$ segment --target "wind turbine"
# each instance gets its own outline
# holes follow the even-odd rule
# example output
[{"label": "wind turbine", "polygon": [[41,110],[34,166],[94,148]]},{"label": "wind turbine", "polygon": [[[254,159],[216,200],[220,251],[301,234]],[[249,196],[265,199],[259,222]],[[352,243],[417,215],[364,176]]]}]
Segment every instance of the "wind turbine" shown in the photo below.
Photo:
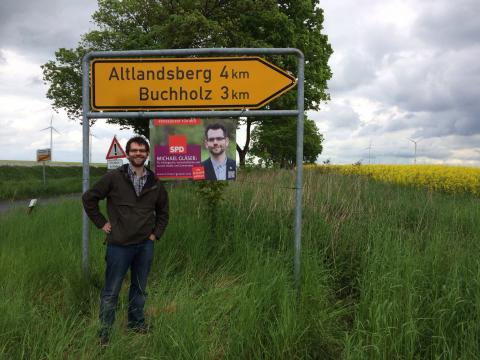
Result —
[{"label": "wind turbine", "polygon": [[419,140],[414,140],[410,138],[406,138],[409,140],[414,143],[414,164],[416,164],[416,160],[417,148],[417,143],[421,141]]},{"label": "wind turbine", "polygon": [[50,121],[50,126],[40,130],[41,131],[47,130],[50,129],[50,148],[51,160],[53,160],[53,130],[59,134],[61,134],[52,126],[53,116],[52,114]]},{"label": "wind turbine", "polygon": [[92,137],[95,137],[97,139],[99,138],[95,135],[93,133],[90,128],[89,137],[89,159],[90,165],[92,162],[92,144],[93,146],[92,139],[93,141]]},{"label": "wind turbine", "polygon": [[370,140],[369,146],[366,148],[364,148],[369,150],[369,157],[368,155],[369,162],[369,166],[371,163],[371,153],[372,145],[372,141]]}]

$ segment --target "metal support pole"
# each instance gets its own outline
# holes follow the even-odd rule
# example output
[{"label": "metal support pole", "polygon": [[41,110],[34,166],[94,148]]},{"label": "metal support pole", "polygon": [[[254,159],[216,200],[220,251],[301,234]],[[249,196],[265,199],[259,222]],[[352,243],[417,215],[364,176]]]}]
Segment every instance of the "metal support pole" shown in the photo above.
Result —
[{"label": "metal support pole", "polygon": [[294,256],[294,274],[295,284],[298,296],[300,294],[301,276],[301,249],[302,207],[303,170],[303,149],[304,127],[304,57],[302,53],[298,60],[298,66],[297,101],[297,108],[298,112],[297,119],[297,146],[296,161],[297,165],[296,188],[296,200],[295,223],[295,232],[294,247],[295,251]]},{"label": "metal support pole", "polygon": [[[82,94],[83,114],[82,124],[83,136],[83,164],[82,187],[82,193],[85,193],[89,188],[89,181],[90,177],[89,166],[89,119],[87,116],[89,109],[89,63],[84,60],[82,64],[83,78]],[[83,214],[82,219],[82,261],[83,276],[88,277],[89,271],[89,220],[87,215],[84,210],[82,210]]]},{"label": "metal support pole", "polygon": [[45,165],[45,161],[43,161],[43,184],[46,185],[46,172]]},{"label": "metal support pole", "polygon": [[298,110],[234,110],[232,111],[170,111],[128,112],[89,112],[87,115],[88,118],[146,118],[150,119],[155,118],[177,118],[200,117],[233,117],[237,118],[243,116],[247,117],[266,116],[298,116]]}]

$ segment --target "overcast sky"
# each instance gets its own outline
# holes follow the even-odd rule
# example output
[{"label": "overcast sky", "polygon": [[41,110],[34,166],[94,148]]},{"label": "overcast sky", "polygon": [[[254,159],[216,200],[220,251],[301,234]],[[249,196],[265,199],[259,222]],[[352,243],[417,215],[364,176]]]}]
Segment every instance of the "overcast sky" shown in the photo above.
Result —
[{"label": "overcast sky", "polygon": [[[346,0],[325,0],[320,3],[325,11],[325,31],[335,51],[329,62],[333,72],[333,78],[329,83],[331,101],[322,106],[322,111],[309,114],[325,137],[324,152],[319,158],[319,163],[328,159],[333,163],[413,163],[414,145],[408,138],[417,141],[417,163],[442,163],[480,166],[480,20],[480,0],[370,0],[366,1]],[[55,50],[61,47],[74,48],[82,34],[93,28],[90,19],[96,7],[96,0],[0,0],[0,159],[34,160],[36,150],[49,147],[50,132],[40,130],[49,126],[53,114],[53,126],[62,134],[53,136],[54,161],[81,161],[81,127],[78,121],[69,120],[64,112],[55,113],[45,95],[47,87],[43,83],[40,65],[53,58]],[[93,161],[103,162],[114,133],[123,145],[132,133],[98,121],[93,128]]]}]

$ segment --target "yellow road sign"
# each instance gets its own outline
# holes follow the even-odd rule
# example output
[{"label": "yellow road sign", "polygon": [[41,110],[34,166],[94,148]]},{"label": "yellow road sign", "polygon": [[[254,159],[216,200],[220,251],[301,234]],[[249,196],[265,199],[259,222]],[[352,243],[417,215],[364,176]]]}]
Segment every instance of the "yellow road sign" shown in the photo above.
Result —
[{"label": "yellow road sign", "polygon": [[292,75],[259,57],[225,57],[223,58],[182,58],[168,59],[164,58],[126,59],[95,59],[91,61],[91,83],[90,92],[92,109],[105,111],[126,110],[230,109],[258,109],[295,86],[296,80]]},{"label": "yellow road sign", "polygon": [[44,161],[50,161],[51,159],[51,149],[38,149],[36,152],[37,158],[37,162]]}]

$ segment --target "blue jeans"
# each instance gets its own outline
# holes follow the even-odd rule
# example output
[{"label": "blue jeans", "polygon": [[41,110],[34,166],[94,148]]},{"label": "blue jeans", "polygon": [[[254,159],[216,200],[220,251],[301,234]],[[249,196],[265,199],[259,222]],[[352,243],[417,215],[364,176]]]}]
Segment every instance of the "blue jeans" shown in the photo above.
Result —
[{"label": "blue jeans", "polygon": [[145,325],[144,312],[144,307],[147,294],[146,290],[147,278],[152,264],[154,246],[153,241],[147,239],[143,243],[125,246],[119,246],[111,244],[107,244],[106,258],[106,263],[105,284],[101,293],[100,312],[100,320],[102,329],[109,330],[112,326],[114,322],[120,289],[126,273],[130,267],[131,273],[131,282],[129,292],[128,315],[128,327],[139,327]]}]

